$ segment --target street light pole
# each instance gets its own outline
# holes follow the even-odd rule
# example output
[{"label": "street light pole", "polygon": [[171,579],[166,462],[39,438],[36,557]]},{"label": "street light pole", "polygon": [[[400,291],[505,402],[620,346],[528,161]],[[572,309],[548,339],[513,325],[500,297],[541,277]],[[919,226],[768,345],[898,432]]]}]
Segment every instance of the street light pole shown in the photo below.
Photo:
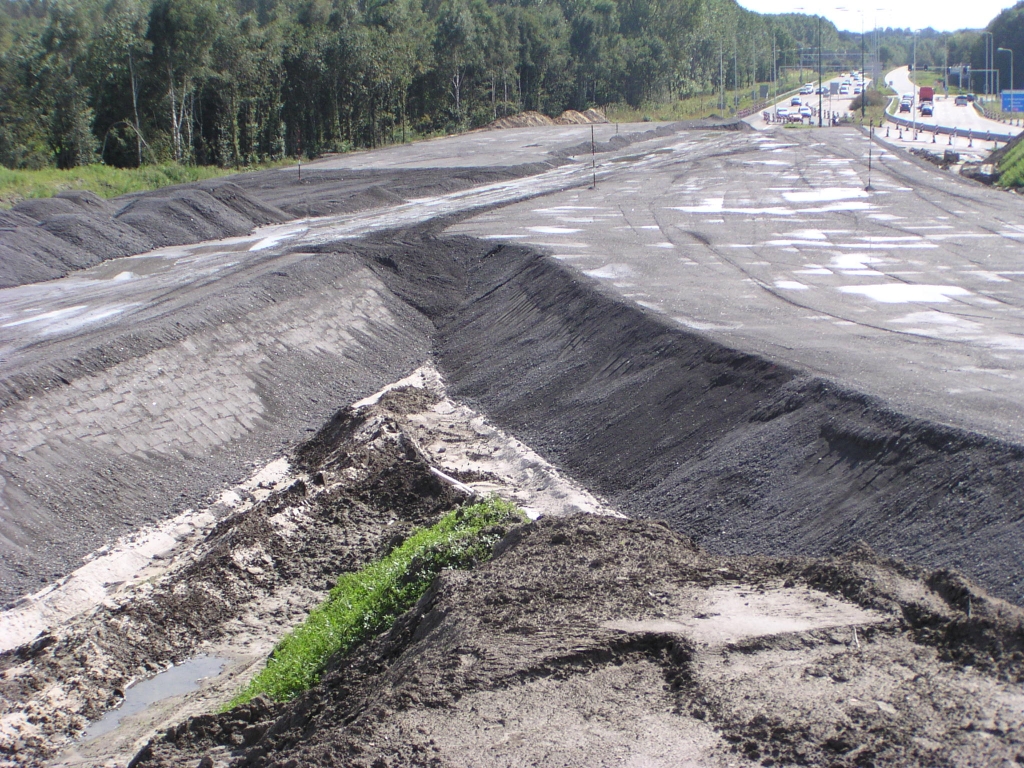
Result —
[{"label": "street light pole", "polygon": [[[912,80],[913,99],[912,102],[912,135],[915,140],[917,134],[916,125],[917,103],[918,87],[915,80]],[[915,78],[917,77],[916,50],[917,35],[919,31],[915,30],[913,42],[913,70]]]},{"label": "street light pole", "polygon": [[822,96],[823,82],[822,61],[821,38],[821,17],[819,14],[817,18],[818,54],[818,69],[819,79],[818,84],[819,105],[818,116],[819,128],[822,128]]},{"label": "street light pole", "polygon": [[865,67],[865,41],[864,20],[863,11],[861,11],[862,32],[861,37],[861,69],[860,73],[861,79],[861,100],[862,124],[865,115],[867,92],[867,86],[865,80],[866,76]]},{"label": "street light pole", "polygon": [[997,52],[1000,51],[1006,52],[1010,54],[1010,79],[1009,86],[1008,90],[1013,91],[1014,75],[1013,52],[1011,49],[1001,47],[997,48]]}]

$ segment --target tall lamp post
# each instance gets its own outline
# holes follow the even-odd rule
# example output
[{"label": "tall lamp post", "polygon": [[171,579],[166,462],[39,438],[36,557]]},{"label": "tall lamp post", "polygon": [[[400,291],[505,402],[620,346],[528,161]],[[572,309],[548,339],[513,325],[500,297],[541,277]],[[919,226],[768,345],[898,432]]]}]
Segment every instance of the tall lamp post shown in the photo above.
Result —
[{"label": "tall lamp post", "polygon": [[[912,81],[913,100],[912,101],[912,136],[916,141],[917,133],[916,125],[917,103],[918,88],[916,81]],[[915,29],[913,43],[913,68],[914,76],[917,77],[916,50],[916,46],[918,30]]]},{"label": "tall lamp post", "polygon": [[823,103],[822,99],[823,79],[822,60],[821,37],[821,16],[817,15],[818,68],[818,72],[819,76],[818,87],[819,102],[818,117],[819,128],[822,128],[822,111]]},{"label": "tall lamp post", "polygon": [[998,53],[1000,51],[1010,53],[1010,81],[1008,90],[1013,91],[1014,76],[1013,53],[1011,49],[1001,47],[996,49]]}]

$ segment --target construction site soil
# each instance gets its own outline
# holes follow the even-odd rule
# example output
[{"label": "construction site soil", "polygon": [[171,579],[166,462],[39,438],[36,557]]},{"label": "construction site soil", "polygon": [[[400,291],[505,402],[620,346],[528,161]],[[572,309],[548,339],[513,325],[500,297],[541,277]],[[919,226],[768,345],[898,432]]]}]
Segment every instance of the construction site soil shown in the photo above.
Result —
[{"label": "construction site soil", "polygon": [[[52,546],[7,560],[3,594],[10,600],[68,570],[118,524],[129,530],[196,506],[199,522],[130,580],[108,582],[93,607],[0,654],[0,764],[144,766],[461,765],[998,765],[1024,761],[1024,589],[1014,525],[1020,516],[1023,446],[893,412],[885,403],[772,361],[728,348],[611,294],[564,263],[530,249],[440,234],[450,220],[288,251],[264,271],[211,287],[202,303],[153,315],[129,334],[97,331],[87,354],[53,358],[58,342],[40,348],[40,359],[4,378],[0,407],[21,407],[50,387],[183,346],[266,336],[301,309],[362,318],[335,356],[282,348],[259,358],[260,426],[203,455],[139,453],[110,464],[103,456],[54,460],[49,478],[6,461],[7,493],[47,501],[38,524]],[[26,203],[0,217],[5,286],[53,277],[149,243],[173,244],[248,232],[254,224],[343,211],[534,173],[537,166],[500,169],[345,172],[273,172],[120,201],[119,209],[82,193]],[[277,640],[323,598],[336,577],[381,555],[464,499],[431,466],[482,492],[513,497],[540,519],[507,532],[490,562],[469,572],[446,572],[393,629],[330,665],[319,686],[286,705],[259,700],[224,714],[212,714],[255,672]],[[100,739],[70,746],[89,722],[120,703],[129,685],[200,653],[225,659],[225,670],[198,690]],[[289,473],[237,486],[239,469],[292,447]],[[333,411],[425,365],[439,370],[359,408]]]},{"label": "construction site soil", "polygon": [[[0,657],[4,749],[9,765],[96,766],[509,765],[999,765],[1024,755],[1024,634],[1021,609],[989,596],[950,570],[929,572],[879,557],[863,546],[829,559],[714,556],[662,524],[598,514],[559,516],[562,480],[550,469],[548,484],[524,500],[541,504],[539,520],[506,531],[491,562],[468,572],[447,571],[393,628],[344,658],[332,659],[319,685],[287,705],[258,700],[222,714],[213,714],[261,664],[270,645],[322,598],[339,573],[350,572],[401,543],[413,527],[430,524],[465,497],[430,471],[454,451],[479,462],[521,450],[477,418],[466,419],[437,386],[400,386],[370,405],[342,411],[292,457],[296,465],[263,499],[222,519],[202,540],[180,550],[162,572],[141,574],[92,611]],[[68,746],[90,720],[121,701],[130,683],[200,653],[223,659],[228,669],[202,689],[98,739]],[[518,482],[514,476],[448,466],[445,472],[508,494]]]}]

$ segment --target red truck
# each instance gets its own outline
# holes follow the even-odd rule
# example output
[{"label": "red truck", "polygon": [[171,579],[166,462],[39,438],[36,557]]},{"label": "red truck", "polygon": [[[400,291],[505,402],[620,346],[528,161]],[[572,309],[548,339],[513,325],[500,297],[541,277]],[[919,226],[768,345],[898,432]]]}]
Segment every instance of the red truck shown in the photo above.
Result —
[{"label": "red truck", "polygon": [[932,102],[934,98],[934,91],[933,87],[927,86],[921,86],[919,89],[919,102]]}]

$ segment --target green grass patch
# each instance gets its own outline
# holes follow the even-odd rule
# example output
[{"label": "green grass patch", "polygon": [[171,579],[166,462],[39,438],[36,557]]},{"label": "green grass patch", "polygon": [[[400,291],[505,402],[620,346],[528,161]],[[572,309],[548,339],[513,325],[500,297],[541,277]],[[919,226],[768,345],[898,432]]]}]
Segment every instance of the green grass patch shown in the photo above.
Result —
[{"label": "green grass patch", "polygon": [[348,653],[365,640],[389,628],[399,616],[413,606],[440,572],[447,569],[466,569],[490,558],[494,545],[510,526],[524,522],[526,518],[516,506],[495,497],[450,512],[432,527],[417,531],[385,557],[368,565],[358,572],[342,575],[324,603],[313,610],[304,622],[293,630],[278,643],[265,668],[226,708],[233,708],[261,694],[277,701],[288,701],[318,682],[328,659],[338,653]]},{"label": "green grass patch", "polygon": [[[0,167],[0,208],[9,208],[23,199],[50,197],[64,190],[89,190],[107,199],[127,193],[146,191],[172,185],[187,183],[238,173],[240,169],[226,169],[210,166],[190,166],[174,164],[152,165],[131,169],[124,169],[98,164],[66,170],[52,168],[37,170],[12,170]],[[294,160],[289,160],[242,170],[254,170],[293,164]]]},{"label": "green grass patch", "polygon": [[997,184],[1002,187],[1007,188],[1024,187],[1024,139],[1009,150],[999,163],[1000,175]]}]

